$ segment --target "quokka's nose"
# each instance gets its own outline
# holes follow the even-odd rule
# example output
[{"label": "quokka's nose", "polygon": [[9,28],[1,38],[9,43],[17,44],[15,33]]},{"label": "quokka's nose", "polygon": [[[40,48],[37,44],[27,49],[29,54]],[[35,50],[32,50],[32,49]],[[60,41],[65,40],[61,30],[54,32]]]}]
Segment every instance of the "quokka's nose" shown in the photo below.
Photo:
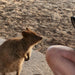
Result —
[{"label": "quokka's nose", "polygon": [[44,38],[40,37],[40,41],[41,40]]}]

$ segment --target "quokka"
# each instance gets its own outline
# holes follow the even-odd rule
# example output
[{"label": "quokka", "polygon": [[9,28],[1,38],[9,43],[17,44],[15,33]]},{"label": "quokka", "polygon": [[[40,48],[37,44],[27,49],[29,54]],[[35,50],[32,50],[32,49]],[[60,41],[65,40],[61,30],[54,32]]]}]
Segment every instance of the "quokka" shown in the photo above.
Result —
[{"label": "quokka", "polygon": [[40,41],[42,40],[42,37],[41,37],[34,32],[27,28],[26,30],[22,32],[23,38],[19,39],[10,39],[4,42],[0,47],[0,73],[2,73],[2,75],[6,75],[6,73],[12,72],[16,71],[16,75],[20,75],[21,70],[23,62],[24,62],[25,59],[25,61],[29,60],[30,56],[31,58],[32,47]]}]

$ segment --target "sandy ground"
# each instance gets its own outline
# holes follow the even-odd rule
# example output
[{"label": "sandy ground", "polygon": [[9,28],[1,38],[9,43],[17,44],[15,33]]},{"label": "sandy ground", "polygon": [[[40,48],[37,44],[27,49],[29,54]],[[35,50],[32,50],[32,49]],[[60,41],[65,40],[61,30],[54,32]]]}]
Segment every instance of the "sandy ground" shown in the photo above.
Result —
[{"label": "sandy ground", "polygon": [[[34,47],[34,50],[37,50],[43,53],[45,53],[47,48],[52,45],[58,44],[63,45],[64,45],[75,48],[75,31],[71,23],[70,17],[75,15],[75,0],[22,0],[18,2],[17,2],[14,0],[0,0],[0,36],[1,38],[5,38],[7,39],[12,37],[16,37],[18,34],[22,32],[22,30],[26,28],[27,27],[33,30],[39,34],[43,36],[43,38],[42,42]],[[31,74],[30,72],[34,70],[37,70],[32,73],[32,75],[45,75],[41,73],[47,73],[46,72],[46,71],[48,67],[48,74],[44,74],[46,75],[50,75],[49,70],[49,68],[47,64],[45,60],[45,57],[44,56],[40,57],[41,59],[38,59],[41,54],[39,54],[37,59],[36,59],[37,61],[38,60],[36,63],[37,66],[34,65],[32,70],[28,71],[30,73],[29,75]],[[42,71],[42,69],[40,70],[41,69],[37,67],[38,65],[41,66],[42,61],[40,61],[42,59],[44,59],[44,64],[46,64],[47,65],[47,68]],[[32,57],[33,59],[37,54],[33,53],[36,55]],[[40,71],[40,74],[37,74],[37,72],[39,73]],[[31,60],[34,61],[35,61],[35,60],[35,59]],[[39,64],[37,63],[39,61],[40,63]],[[29,68],[27,67],[26,69],[29,69],[30,67]],[[25,67],[28,65],[24,65]],[[42,67],[43,68],[45,65]],[[35,67],[36,69],[33,68]],[[21,72],[24,73],[26,72]],[[26,74],[27,75],[28,75],[28,73]],[[29,63],[31,63],[30,61]],[[25,70],[24,68],[23,70]]]},{"label": "sandy ground", "polygon": [[45,53],[47,48],[52,45],[58,44],[63,45],[64,45],[75,48],[75,31],[71,23],[70,17],[75,15],[75,0],[21,0],[18,2],[17,2],[14,0],[0,0],[0,37],[4,38],[8,38],[7,39],[12,37],[16,37],[18,33],[22,33],[20,32],[27,27],[33,30],[38,33],[44,37],[42,41],[43,42],[38,45],[36,45],[34,49],[38,50],[43,53]]}]

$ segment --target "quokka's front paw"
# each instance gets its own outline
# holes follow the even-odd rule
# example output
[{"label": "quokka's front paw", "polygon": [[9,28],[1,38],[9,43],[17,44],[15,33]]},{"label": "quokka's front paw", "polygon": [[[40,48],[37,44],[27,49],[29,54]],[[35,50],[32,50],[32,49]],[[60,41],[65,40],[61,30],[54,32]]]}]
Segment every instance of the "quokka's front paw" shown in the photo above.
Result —
[{"label": "quokka's front paw", "polygon": [[28,52],[27,55],[25,57],[25,61],[28,61],[30,59],[29,54]]}]

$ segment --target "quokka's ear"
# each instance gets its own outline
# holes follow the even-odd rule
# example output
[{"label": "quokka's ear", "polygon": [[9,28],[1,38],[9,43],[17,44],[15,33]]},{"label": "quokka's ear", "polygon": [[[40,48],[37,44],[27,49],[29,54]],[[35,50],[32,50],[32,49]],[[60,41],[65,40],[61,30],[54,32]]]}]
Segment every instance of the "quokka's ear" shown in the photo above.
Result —
[{"label": "quokka's ear", "polygon": [[23,37],[27,37],[28,35],[28,33],[24,31],[22,33]]}]

